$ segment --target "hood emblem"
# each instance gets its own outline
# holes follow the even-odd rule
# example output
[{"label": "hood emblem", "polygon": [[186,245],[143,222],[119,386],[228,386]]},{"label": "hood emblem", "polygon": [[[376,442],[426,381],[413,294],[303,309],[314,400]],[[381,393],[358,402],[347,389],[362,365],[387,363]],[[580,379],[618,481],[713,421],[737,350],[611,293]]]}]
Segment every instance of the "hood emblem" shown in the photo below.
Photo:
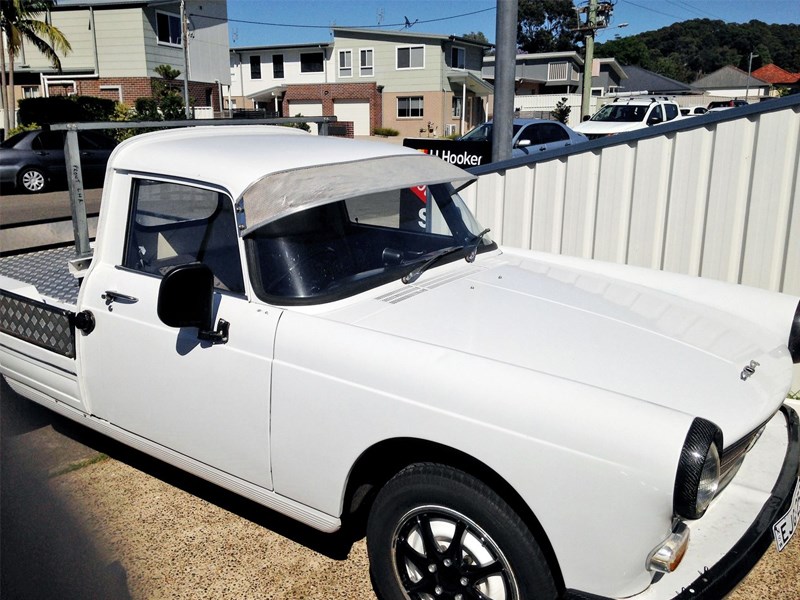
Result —
[{"label": "hood emblem", "polygon": [[743,368],[740,374],[740,380],[745,381],[751,376],[755,373],[756,369],[761,364],[752,359],[749,364]]}]

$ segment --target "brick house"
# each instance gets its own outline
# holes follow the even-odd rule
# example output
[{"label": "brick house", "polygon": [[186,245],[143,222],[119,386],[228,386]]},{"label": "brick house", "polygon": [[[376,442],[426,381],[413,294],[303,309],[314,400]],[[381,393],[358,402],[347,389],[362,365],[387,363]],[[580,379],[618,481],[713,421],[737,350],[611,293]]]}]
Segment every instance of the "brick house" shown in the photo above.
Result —
[{"label": "brick house", "polygon": [[[15,89],[17,99],[55,95],[88,95],[115,100],[131,106],[138,97],[152,97],[153,81],[162,79],[154,70],[158,65],[167,64],[183,73],[175,83],[183,93],[183,78],[186,73],[181,26],[180,1],[166,2],[162,0],[60,0],[45,18],[63,33],[72,46],[72,52],[61,58],[62,72],[58,74],[40,52],[28,43],[24,44],[21,54],[15,63]],[[190,35],[188,85],[190,106],[221,108],[221,86],[229,83],[228,55],[227,0],[187,0],[185,14]]]}]

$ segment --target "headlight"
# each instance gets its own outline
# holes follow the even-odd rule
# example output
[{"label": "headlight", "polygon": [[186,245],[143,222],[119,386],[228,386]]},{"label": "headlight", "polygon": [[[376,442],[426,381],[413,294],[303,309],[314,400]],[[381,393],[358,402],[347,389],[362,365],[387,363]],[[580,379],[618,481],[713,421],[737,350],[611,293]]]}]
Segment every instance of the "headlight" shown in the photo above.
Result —
[{"label": "headlight", "polygon": [[790,353],[794,363],[800,363],[800,302],[798,304],[793,321],[790,332],[788,345]]},{"label": "headlight", "polygon": [[722,432],[716,425],[704,419],[696,418],[689,429],[683,447],[676,477],[674,493],[674,512],[683,518],[696,519],[703,515],[718,490],[720,479],[720,452],[722,448]]}]

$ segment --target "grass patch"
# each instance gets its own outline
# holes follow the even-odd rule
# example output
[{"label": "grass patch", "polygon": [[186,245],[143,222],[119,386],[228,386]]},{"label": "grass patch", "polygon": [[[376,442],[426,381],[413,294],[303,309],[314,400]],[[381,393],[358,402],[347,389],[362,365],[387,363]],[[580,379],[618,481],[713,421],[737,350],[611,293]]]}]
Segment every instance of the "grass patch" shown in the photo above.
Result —
[{"label": "grass patch", "polygon": [[60,468],[52,470],[49,474],[49,477],[52,478],[72,472],[76,471],[94,464],[102,462],[108,459],[109,457],[102,453],[98,453],[98,454],[90,458],[74,462]]}]

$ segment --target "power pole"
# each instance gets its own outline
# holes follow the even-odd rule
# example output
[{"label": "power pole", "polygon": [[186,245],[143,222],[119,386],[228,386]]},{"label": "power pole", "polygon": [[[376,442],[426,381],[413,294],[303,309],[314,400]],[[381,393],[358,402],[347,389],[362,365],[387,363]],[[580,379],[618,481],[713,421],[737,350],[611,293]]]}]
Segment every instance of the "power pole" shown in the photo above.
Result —
[{"label": "power pole", "polygon": [[589,0],[587,15],[587,20],[585,34],[585,48],[584,67],[582,87],[581,120],[583,120],[591,114],[590,107],[594,45],[594,38],[596,30],[597,4],[597,0]]},{"label": "power pole", "polygon": [[188,81],[189,83],[189,68],[188,45],[188,27],[186,11],[185,0],[181,0],[180,7],[180,13],[182,32],[181,34],[182,40],[184,60],[184,92],[185,114],[187,119],[191,119],[191,112],[189,98]]},{"label": "power pole", "polygon": [[516,0],[497,0],[496,33],[495,88],[495,94],[493,111],[492,158],[494,162],[511,158],[513,131],[514,88],[516,69],[516,35],[518,8]]},{"label": "power pole", "polygon": [[605,1],[598,4],[598,0],[588,0],[588,6],[577,9],[579,14],[586,13],[586,22],[575,30],[584,33],[585,52],[582,88],[581,121],[590,116],[591,112],[590,106],[593,63],[594,57],[594,40],[597,30],[608,27],[613,9],[613,3]]}]

